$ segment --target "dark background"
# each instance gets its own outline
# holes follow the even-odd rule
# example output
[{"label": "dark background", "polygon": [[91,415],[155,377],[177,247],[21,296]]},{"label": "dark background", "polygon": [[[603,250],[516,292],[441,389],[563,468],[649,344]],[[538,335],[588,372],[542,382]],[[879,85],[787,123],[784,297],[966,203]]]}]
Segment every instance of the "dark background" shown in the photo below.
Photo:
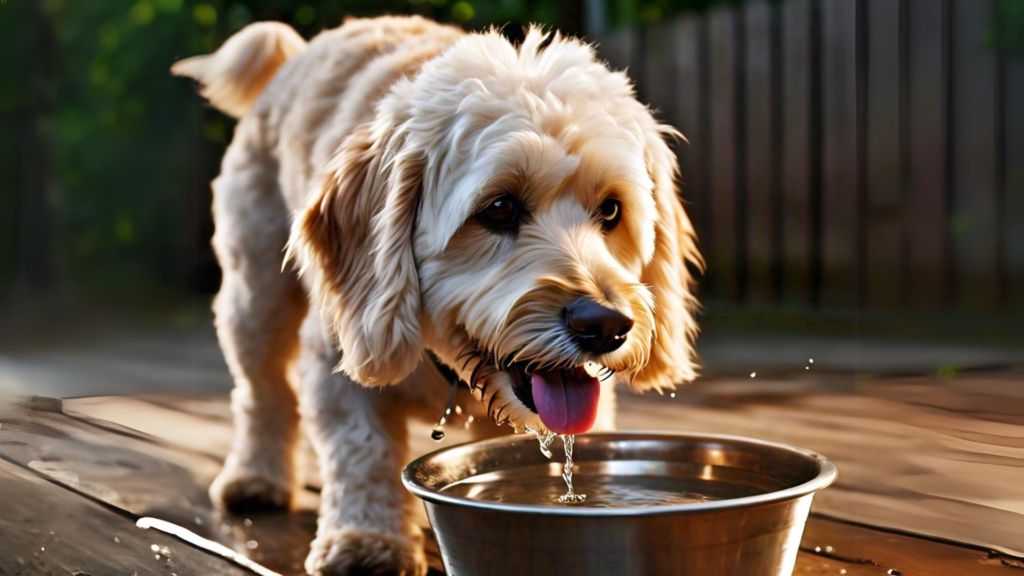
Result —
[{"label": "dark background", "polygon": [[[0,0],[0,175],[0,312],[14,341],[25,338],[27,326],[50,338],[65,323],[147,318],[184,326],[208,325],[208,305],[221,280],[211,249],[210,187],[235,122],[204,104],[191,82],[168,75],[169,66],[182,57],[214,51],[227,37],[254,20],[278,20],[291,24],[306,38],[339,24],[346,15],[418,14],[475,29],[498,25],[514,41],[528,22],[541,23],[600,43],[599,54],[637,80],[639,96],[691,138],[678,148],[685,182],[682,189],[710,267],[698,285],[706,329],[779,329],[814,334],[863,334],[1024,344],[1024,177],[1019,166],[1024,150],[1023,2],[1015,0],[800,0],[745,2],[698,0],[476,0],[303,1],[211,0]],[[793,71],[805,75],[805,100],[790,103]],[[921,134],[912,114],[933,104],[937,112]],[[918,85],[921,58],[938,66],[931,84]],[[918,35],[934,27],[934,45],[918,54]],[[791,154],[789,138],[804,131],[802,155]],[[798,186],[786,178],[792,165],[807,178]],[[918,183],[922,163],[937,179]],[[921,90],[939,97],[919,102]]]},{"label": "dark background", "polygon": [[[220,280],[209,244],[212,228],[209,187],[235,122],[203,104],[188,81],[169,76],[168,69],[176,59],[213,51],[229,36],[254,20],[286,21],[307,38],[340,24],[346,15],[416,14],[477,29],[499,24],[511,38],[521,37],[523,25],[535,21],[579,36],[583,31],[583,1],[512,0],[477,2],[439,0],[337,1],[234,0],[199,2],[183,0],[105,0],[99,3],[64,0],[4,0],[0,5],[0,29],[4,59],[0,90],[0,170],[5,176],[0,205],[0,295],[26,302],[58,294],[80,300],[149,306],[180,295],[213,294]],[[687,7],[702,7],[712,2],[608,2],[606,19],[615,24],[662,18]]]}]

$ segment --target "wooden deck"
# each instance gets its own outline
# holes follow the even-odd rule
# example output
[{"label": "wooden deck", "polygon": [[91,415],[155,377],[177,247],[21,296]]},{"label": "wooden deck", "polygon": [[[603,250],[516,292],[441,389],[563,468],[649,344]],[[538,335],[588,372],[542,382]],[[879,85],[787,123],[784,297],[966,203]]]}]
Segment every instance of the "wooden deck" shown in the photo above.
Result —
[{"label": "wooden deck", "polygon": [[[896,376],[869,380],[810,371],[802,375],[712,380],[693,385],[670,397],[620,395],[620,428],[727,432],[786,442],[817,450],[832,458],[840,469],[840,481],[818,497],[802,544],[796,574],[903,575],[1024,575],[1024,462],[1024,371],[1003,369],[944,379]],[[159,517],[226,545],[281,575],[299,574],[315,525],[316,481],[300,494],[295,512],[223,519],[212,511],[205,492],[230,444],[230,420],[226,396],[148,396],[65,399],[35,398],[0,404],[0,575],[75,574],[199,575],[252,573],[248,569],[155,530],[141,530],[134,525],[140,517]],[[423,425],[412,430],[417,453],[437,448]],[[466,434],[451,426],[444,445],[464,440]],[[441,566],[435,550],[431,561],[438,571]]]}]

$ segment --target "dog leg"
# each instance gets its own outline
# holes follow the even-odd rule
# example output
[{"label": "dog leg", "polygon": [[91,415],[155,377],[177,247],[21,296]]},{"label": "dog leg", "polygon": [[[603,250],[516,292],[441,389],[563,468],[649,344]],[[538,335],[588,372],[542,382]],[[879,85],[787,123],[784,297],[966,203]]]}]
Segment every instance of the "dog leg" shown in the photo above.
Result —
[{"label": "dog leg", "polygon": [[413,500],[400,483],[400,473],[407,459],[407,412],[398,394],[362,387],[340,374],[332,373],[339,359],[324,332],[319,314],[311,313],[303,326],[299,370],[301,384],[300,403],[303,424],[318,456],[323,482],[317,534],[305,565],[307,573],[318,576],[359,574],[419,576],[426,573],[422,531],[414,522]]},{"label": "dog leg", "polygon": [[299,325],[307,307],[305,295],[294,273],[281,273],[282,251],[288,235],[288,214],[278,191],[275,162],[259,152],[249,137],[252,125],[243,121],[224,161],[222,173],[214,183],[214,208],[217,227],[213,243],[225,276],[214,306],[218,339],[235,383],[231,401],[235,427],[232,446],[223,469],[210,488],[211,499],[218,507],[234,512],[263,507],[288,507],[296,480],[294,458],[298,432],[297,399],[285,376],[297,352]]}]

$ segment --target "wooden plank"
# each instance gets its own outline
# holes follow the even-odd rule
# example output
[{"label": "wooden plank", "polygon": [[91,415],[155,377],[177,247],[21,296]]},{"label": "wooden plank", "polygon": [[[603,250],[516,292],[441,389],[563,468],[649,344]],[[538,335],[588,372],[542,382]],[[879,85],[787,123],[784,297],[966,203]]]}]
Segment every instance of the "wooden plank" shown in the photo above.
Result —
[{"label": "wooden plank", "polygon": [[0,507],[0,574],[21,575],[66,574],[87,575],[126,574],[165,576],[169,574],[214,574],[230,576],[251,575],[249,571],[184,543],[173,537],[151,530],[144,531],[136,527],[134,517],[119,513],[4,460],[0,459],[0,493],[3,497]]},{"label": "wooden plank", "polygon": [[995,311],[999,301],[999,218],[997,212],[999,193],[998,160],[999,106],[997,57],[994,51],[984,45],[983,38],[992,25],[993,3],[988,0],[951,0],[952,148],[952,208],[951,227],[956,293],[959,304],[967,309]]},{"label": "wooden plank", "polygon": [[907,575],[952,576],[1014,576],[1018,571],[1001,561],[1000,557],[990,557],[987,551],[952,545],[901,534],[888,533],[860,526],[812,516],[807,525],[801,545],[801,554],[794,574],[809,573],[844,574],[848,576],[869,575],[884,575],[896,572]]},{"label": "wooden plank", "polygon": [[782,149],[782,177],[783,219],[781,223],[783,243],[783,293],[786,300],[797,302],[809,302],[812,296],[811,262],[812,258],[815,226],[812,216],[812,205],[820,169],[815,165],[820,161],[813,132],[815,119],[812,97],[814,90],[812,84],[817,77],[812,67],[812,0],[790,0],[782,4],[783,81],[782,116],[784,125]]},{"label": "wooden plank", "polygon": [[758,372],[757,379],[699,381],[676,391],[675,399],[619,395],[618,427],[728,433],[791,444],[818,451],[831,459],[840,470],[838,484],[816,496],[813,512],[869,525],[966,543],[1024,557],[1024,505],[1024,483],[1020,482],[1024,464],[1024,396],[1020,388],[1021,371],[982,373],[951,379],[928,377],[864,380],[849,376],[816,374],[813,369],[802,379],[774,379]]},{"label": "wooden plank", "polygon": [[822,204],[822,243],[823,303],[850,308],[859,302],[861,279],[859,274],[862,249],[861,225],[862,185],[862,62],[859,41],[859,19],[863,10],[863,0],[825,0],[820,3],[822,14],[823,183]]},{"label": "wooden plank", "polygon": [[[41,476],[0,460],[0,493],[17,496],[3,501],[15,505],[11,514],[0,514],[0,573],[35,573],[79,571],[92,574],[125,573],[121,562],[131,562],[130,569],[141,574],[236,574],[234,567],[159,533],[140,531],[132,525],[134,515],[95,503],[73,491],[62,489],[63,482],[42,480]],[[851,576],[888,574],[891,568],[904,574],[1010,576],[1016,572],[983,551],[870,529],[812,515],[808,522],[794,573],[847,574]],[[245,552],[245,542],[255,541],[258,547],[249,553],[252,558],[283,575],[302,575],[302,562],[315,529],[315,498],[290,513],[257,514],[248,519],[227,517],[218,521],[213,531],[219,540]],[[227,398],[163,398],[160,408],[170,412],[158,418],[159,426],[148,425],[158,438],[173,438],[175,431],[195,423],[196,416],[223,425],[220,415],[227,410]],[[777,382],[758,389],[745,380],[733,384],[725,380],[707,388],[700,411],[713,420],[717,412],[755,404],[779,407]],[[624,396],[621,407],[628,424],[654,413],[655,419],[644,422],[669,430],[678,426],[679,419],[664,419],[662,409],[670,400]],[[52,428],[54,418],[67,419],[57,403],[48,412],[44,404],[15,417],[7,413],[1,433],[8,430],[6,424],[17,420],[20,427],[39,433]],[[85,411],[97,410],[124,422],[142,422],[132,412],[143,409],[143,404],[120,404],[117,398],[67,401]],[[935,396],[927,390],[935,387],[910,383],[883,383],[867,391],[904,397],[907,386],[924,388],[921,398],[938,406],[966,395],[957,388]],[[1002,380],[954,383],[974,392],[998,393],[1007,390]],[[786,395],[801,389],[800,396],[815,396],[813,383],[791,381],[782,389]],[[436,543],[427,530],[428,557],[436,575],[440,573]],[[150,558],[152,544],[170,551],[170,560]],[[97,435],[111,434],[107,441],[117,444],[123,436],[101,431]],[[153,471],[137,471],[144,481],[153,481]],[[1006,414],[1021,414],[1020,406],[1004,406]],[[88,453],[96,444],[81,444],[79,453]],[[668,405],[669,410],[681,413],[690,408]],[[801,426],[814,426],[798,418],[790,418]],[[29,557],[36,545],[47,549]],[[183,415],[182,421],[174,422],[173,412]],[[1001,436],[998,445],[1014,445]],[[854,472],[844,463],[843,474]],[[104,402],[111,402],[113,407],[101,408]],[[969,434],[971,430],[956,430],[958,434]],[[18,565],[11,570],[4,562]]]},{"label": "wooden plank", "polygon": [[866,302],[873,308],[896,308],[900,303],[904,249],[903,244],[904,122],[903,113],[904,55],[902,34],[905,14],[905,0],[867,0],[867,79],[866,116],[867,208],[865,216],[866,234]]},{"label": "wooden plank", "polygon": [[778,129],[776,73],[777,60],[775,38],[776,18],[773,4],[765,0],[756,0],[745,4],[743,9],[745,44],[744,59],[746,122],[746,173],[747,267],[748,273],[746,294],[754,301],[766,302],[776,300],[778,278],[777,255],[780,249],[776,244],[776,213],[779,190],[779,143],[776,138]]},{"label": "wooden plank", "polygon": [[700,250],[707,258],[713,250],[713,239],[711,230],[710,189],[708,183],[708,166],[710,151],[709,119],[707,114],[708,96],[707,76],[708,72],[706,20],[701,16],[690,14],[679,19],[673,25],[678,36],[677,55],[678,70],[673,82],[676,98],[674,123],[687,138],[688,143],[683,143],[676,148],[683,182],[681,188],[683,198],[688,203],[687,212],[695,229]]},{"label": "wooden plank", "polygon": [[1004,289],[1009,307],[1019,314],[1024,311],[1024,161],[1024,108],[1024,65],[1024,60],[1016,58],[1008,60],[1006,64],[1004,106],[1005,114],[1005,186],[1002,230],[1003,228],[1004,266],[1007,284]]},{"label": "wooden plank", "polygon": [[47,399],[11,404],[0,403],[0,457],[37,472],[110,505],[140,516],[159,511],[175,514],[164,519],[191,526],[197,517],[207,526],[212,525],[206,488],[220,468],[219,460],[162,443],[147,435],[119,425],[72,418],[64,414],[61,400]]},{"label": "wooden plank", "polygon": [[935,308],[948,304],[950,295],[949,217],[947,208],[948,174],[948,37],[946,33],[948,7],[947,0],[909,0],[908,19],[908,174],[906,206],[910,207],[905,214],[907,227],[906,304],[912,307]]},{"label": "wooden plank", "polygon": [[721,7],[709,11],[708,40],[710,62],[709,77],[709,112],[710,116],[709,137],[709,189],[711,205],[713,244],[708,260],[708,274],[717,296],[733,300],[740,297],[740,281],[743,263],[740,257],[743,231],[738,224],[741,209],[740,200],[743,165],[741,159],[739,131],[741,119],[738,114],[740,81],[737,64],[740,51],[737,29],[737,14],[733,9]]}]

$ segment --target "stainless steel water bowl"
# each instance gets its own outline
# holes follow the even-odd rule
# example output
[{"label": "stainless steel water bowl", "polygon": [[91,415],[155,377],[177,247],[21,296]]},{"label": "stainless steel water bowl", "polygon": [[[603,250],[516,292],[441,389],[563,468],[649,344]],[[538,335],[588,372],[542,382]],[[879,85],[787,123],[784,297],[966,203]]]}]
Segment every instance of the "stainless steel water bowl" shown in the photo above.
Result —
[{"label": "stainless steel water bowl", "polygon": [[585,493],[586,478],[628,476],[691,486],[694,492],[715,494],[720,499],[659,506],[600,508],[585,505],[533,504],[477,500],[457,495],[457,487],[491,478],[531,477],[547,474],[561,481],[561,446],[553,443],[554,459],[542,456],[535,438],[520,435],[461,445],[433,452],[410,463],[402,473],[405,487],[423,500],[449,576],[633,575],[750,576],[791,575],[814,494],[830,485],[838,477],[835,467],[823,456],[802,449],[745,438],[707,434],[622,432],[577,435],[574,458],[578,491]]}]

